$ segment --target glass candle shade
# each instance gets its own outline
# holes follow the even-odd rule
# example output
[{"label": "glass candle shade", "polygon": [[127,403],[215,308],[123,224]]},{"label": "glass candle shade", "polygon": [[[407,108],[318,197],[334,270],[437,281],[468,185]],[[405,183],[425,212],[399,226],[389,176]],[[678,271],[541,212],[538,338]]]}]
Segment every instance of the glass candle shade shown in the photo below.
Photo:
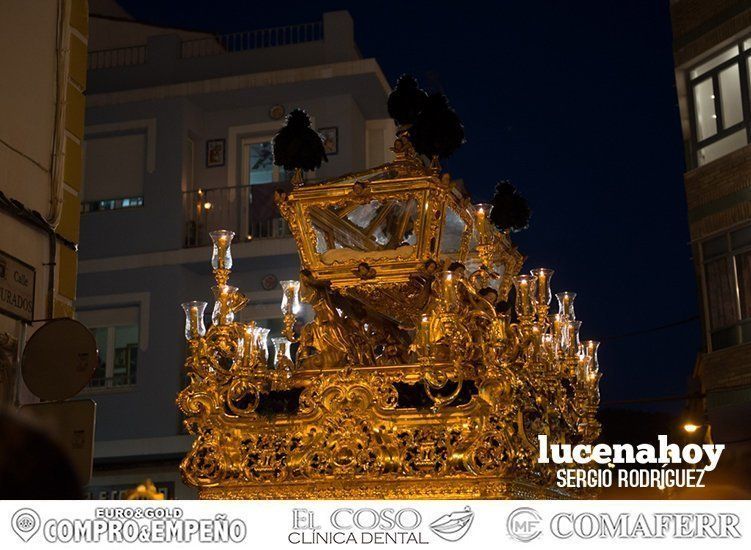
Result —
[{"label": "glass candle shade", "polygon": [[458,294],[456,285],[458,277],[452,271],[445,271],[441,273],[441,281],[442,297],[449,309],[453,305],[458,305]]},{"label": "glass candle shade", "polygon": [[485,244],[488,242],[491,231],[490,214],[491,216],[492,205],[485,203],[474,204],[475,238],[479,244]]},{"label": "glass candle shade", "polygon": [[268,336],[270,332],[270,329],[261,327],[255,327],[255,336],[256,348],[258,352],[259,360],[263,362],[267,362],[268,358]]},{"label": "glass candle shade", "polygon": [[299,298],[300,281],[292,280],[279,281],[283,291],[281,306],[281,310],[283,314],[290,314],[297,315],[301,309]]},{"label": "glass candle shade", "polygon": [[204,313],[207,303],[200,301],[190,301],[182,304],[186,319],[185,320],[185,336],[186,340],[190,340],[196,338],[204,336],[206,332],[206,328],[204,322]]},{"label": "glass candle shade", "polygon": [[426,314],[422,314],[417,329],[415,337],[415,343],[418,349],[418,353],[425,355],[428,355],[431,335],[430,324],[431,326],[430,317]]},{"label": "glass candle shade", "polygon": [[531,273],[536,279],[536,298],[538,306],[549,306],[552,296],[551,292],[550,281],[554,273],[553,269],[542,268],[532,269]]},{"label": "glass candle shade", "polygon": [[228,230],[217,230],[209,233],[213,243],[212,256],[211,262],[213,269],[232,269],[231,243],[235,233]]},{"label": "glass candle shade", "polygon": [[565,326],[564,348],[567,356],[572,357],[576,356],[579,352],[580,344],[579,337],[579,333],[581,326],[581,321],[567,320]]},{"label": "glass candle shade", "polygon": [[590,360],[586,355],[583,346],[578,355],[578,363],[576,367],[576,376],[578,380],[582,381],[587,379],[588,373],[588,367]]},{"label": "glass candle shade", "polygon": [[216,325],[225,325],[234,322],[234,310],[233,312],[234,295],[238,292],[238,288],[230,285],[220,285],[212,287],[212,291],[216,300],[212,314],[212,322]]},{"label": "glass candle shade", "polygon": [[520,317],[525,316],[530,316],[534,314],[536,302],[535,300],[536,294],[536,277],[529,275],[519,275],[514,278],[514,284],[516,291],[515,307],[517,313]]},{"label": "glass candle shade", "polygon": [[[290,364],[292,360],[291,355],[291,342],[287,339],[283,337],[275,337],[271,339],[275,351],[273,364],[275,369],[280,369],[280,363]],[[285,365],[281,365],[282,368]]]},{"label": "glass candle shade", "polygon": [[255,335],[256,326],[254,322],[244,325],[243,338],[242,355],[246,362],[252,362],[255,358],[257,347]]},{"label": "glass candle shade", "polygon": [[583,342],[584,355],[587,359],[587,377],[595,377],[599,371],[598,354],[598,350],[600,342],[592,340],[588,340]]},{"label": "glass candle shade", "polygon": [[556,351],[561,350],[564,344],[565,332],[565,327],[566,321],[563,315],[559,314],[554,314],[549,316],[550,329],[554,346]]},{"label": "glass candle shade", "polygon": [[562,292],[556,294],[559,305],[559,309],[558,313],[562,315],[569,320],[575,320],[574,301],[577,295],[575,292]]}]

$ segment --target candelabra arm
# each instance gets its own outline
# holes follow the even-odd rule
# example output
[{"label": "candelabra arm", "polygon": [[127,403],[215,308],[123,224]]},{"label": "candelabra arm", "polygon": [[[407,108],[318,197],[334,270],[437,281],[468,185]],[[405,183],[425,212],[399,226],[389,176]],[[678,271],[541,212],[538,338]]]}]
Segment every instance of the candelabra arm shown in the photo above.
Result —
[{"label": "candelabra arm", "polygon": [[213,270],[214,277],[217,285],[218,286],[227,284],[231,273],[231,269],[221,268],[217,268]]},{"label": "candelabra arm", "polygon": [[283,336],[292,343],[299,343],[299,337],[295,335],[294,327],[296,322],[296,316],[291,312],[284,314],[283,323],[284,321],[284,326],[282,332]]}]

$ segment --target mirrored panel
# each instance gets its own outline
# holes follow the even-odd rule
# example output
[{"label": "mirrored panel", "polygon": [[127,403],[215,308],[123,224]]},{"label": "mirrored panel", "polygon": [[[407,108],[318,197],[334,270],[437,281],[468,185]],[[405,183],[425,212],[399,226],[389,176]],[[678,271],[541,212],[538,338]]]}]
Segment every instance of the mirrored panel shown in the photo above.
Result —
[{"label": "mirrored panel", "polygon": [[447,206],[445,211],[443,228],[441,233],[440,252],[443,254],[451,254],[459,252],[461,247],[462,239],[466,226],[465,222],[455,210],[451,207]]},{"label": "mirrored panel", "polygon": [[316,237],[316,249],[324,263],[359,258],[363,253],[383,251],[399,251],[401,256],[409,254],[417,244],[415,231],[418,212],[416,199],[412,198],[404,200],[384,199],[374,199],[366,203],[341,206],[312,206],[306,211]]}]

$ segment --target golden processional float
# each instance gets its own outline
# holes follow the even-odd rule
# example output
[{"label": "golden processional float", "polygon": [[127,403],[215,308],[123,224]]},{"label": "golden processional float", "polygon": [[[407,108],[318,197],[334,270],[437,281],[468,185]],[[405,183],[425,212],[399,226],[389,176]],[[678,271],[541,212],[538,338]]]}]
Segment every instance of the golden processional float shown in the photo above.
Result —
[{"label": "golden processional float", "polygon": [[[411,77],[403,77],[389,99],[389,111],[399,125],[392,163],[320,183],[305,183],[301,175],[326,157],[304,111],[293,111],[274,142],[275,162],[295,172],[292,191],[277,193],[277,203],[296,240],[302,268],[299,281],[282,281],[283,336],[272,338],[274,352],[267,350],[268,329],[234,320],[248,300],[230,283],[232,231],[213,231],[214,304],[211,327],[204,328],[205,301],[184,303],[189,351],[185,366],[189,382],[176,400],[196,441],[180,465],[185,482],[199,489],[200,498],[304,499],[455,498],[558,498],[574,496],[555,487],[555,464],[538,464],[538,435],[546,434],[550,443],[592,443],[601,428],[595,416],[599,400],[597,341],[579,341],[580,321],[575,318],[573,292],[559,292],[557,313],[550,312],[552,270],[541,268],[519,274],[524,258],[511,243],[509,227],[498,229],[492,220],[504,220],[517,197],[502,183],[493,205],[474,204],[437,162],[464,140],[461,124],[442,96],[427,96]],[[297,331],[304,302],[315,316]]]}]

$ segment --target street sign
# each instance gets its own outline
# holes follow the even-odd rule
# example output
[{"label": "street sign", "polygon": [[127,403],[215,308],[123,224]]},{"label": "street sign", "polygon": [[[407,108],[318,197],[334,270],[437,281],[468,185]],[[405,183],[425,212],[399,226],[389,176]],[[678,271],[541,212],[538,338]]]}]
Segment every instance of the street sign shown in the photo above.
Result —
[{"label": "street sign", "polygon": [[82,484],[87,485],[91,479],[93,459],[93,447],[95,423],[96,403],[90,399],[72,401],[40,403],[21,406],[20,413],[24,416],[31,419],[51,437],[55,440],[62,449],[67,452]]},{"label": "street sign", "polygon": [[14,257],[0,251],[0,311],[22,321],[31,322],[34,315],[35,269]]}]

